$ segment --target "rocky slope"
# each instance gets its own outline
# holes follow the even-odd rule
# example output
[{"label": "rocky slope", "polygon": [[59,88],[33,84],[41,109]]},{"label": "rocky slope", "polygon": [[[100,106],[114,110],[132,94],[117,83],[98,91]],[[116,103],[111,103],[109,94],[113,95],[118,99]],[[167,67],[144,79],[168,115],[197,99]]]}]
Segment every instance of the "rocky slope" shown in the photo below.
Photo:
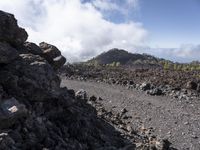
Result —
[{"label": "rocky slope", "polygon": [[[136,149],[168,149],[169,145],[165,142],[156,142],[155,138],[152,139],[147,136],[134,136],[133,140],[131,141],[114,128],[109,118],[105,119],[101,116],[97,116],[97,112],[94,107],[88,104],[82,96],[75,95],[73,90],[69,90],[65,87],[61,88],[60,85],[61,80],[57,75],[57,70],[65,63],[66,59],[62,56],[60,51],[55,46],[42,42],[38,47],[35,43],[26,42],[28,35],[24,29],[18,27],[17,22],[13,15],[2,11],[0,11],[0,150],[30,150],[41,149],[45,150],[50,149],[54,150],[55,149],[60,150],[64,149],[75,150],[91,150],[95,149],[102,150],[112,150],[119,149],[123,150]],[[136,142],[141,143],[139,148],[136,147]]]},{"label": "rocky slope", "polygon": [[77,149],[94,149],[111,146],[119,148],[125,146],[125,143],[118,133],[114,132],[114,129],[102,120],[96,117],[94,108],[90,107],[86,103],[76,100],[71,96],[66,88],[60,88],[60,80],[55,71],[60,68],[65,63],[65,59],[60,52],[55,46],[42,42],[39,47],[35,43],[25,42],[28,36],[25,30],[17,26],[17,22],[13,15],[0,11],[0,93],[0,149],[4,150],[15,149]]},{"label": "rocky slope", "polygon": [[[110,85],[105,83],[101,83],[85,81],[68,80],[62,79],[61,85],[65,86],[66,85],[70,88],[77,90],[81,88],[86,91],[90,101],[94,105],[98,105],[102,112],[97,113],[100,115],[104,114],[106,109],[109,113],[105,117],[113,116],[112,119],[116,121],[115,116],[118,118],[122,118],[122,122],[115,122],[115,126],[117,126],[123,131],[129,130],[129,134],[136,131],[137,134],[148,134],[152,136],[158,136],[164,139],[168,139],[172,143],[173,147],[182,150],[198,150],[200,146],[199,140],[200,136],[200,123],[199,125],[200,117],[199,118],[200,110],[200,104],[198,99],[187,101],[183,100],[177,100],[167,96],[151,96],[142,91],[131,89],[127,89],[121,86],[117,85]],[[130,140],[132,139],[130,136]]]},{"label": "rocky slope", "polygon": [[115,63],[119,63],[121,65],[131,66],[138,67],[136,66],[151,67],[161,67],[159,63],[162,59],[157,58],[147,54],[144,54],[130,53],[124,50],[120,49],[114,48],[97,56],[92,59],[87,61],[86,64],[95,64],[103,65]]}]

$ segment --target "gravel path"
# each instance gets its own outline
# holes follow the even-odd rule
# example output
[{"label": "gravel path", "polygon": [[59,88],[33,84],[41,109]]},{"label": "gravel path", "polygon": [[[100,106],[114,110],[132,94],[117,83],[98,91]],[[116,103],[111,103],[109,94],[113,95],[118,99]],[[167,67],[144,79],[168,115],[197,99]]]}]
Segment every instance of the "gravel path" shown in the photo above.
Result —
[{"label": "gravel path", "polygon": [[160,97],[156,96],[150,96],[141,91],[131,90],[125,88],[125,87],[113,85],[109,85],[104,83],[88,82],[79,81],[71,80],[64,80],[63,78],[61,86],[66,86],[70,89],[74,89],[76,91],[80,89],[84,89],[88,94],[90,96],[94,95],[103,99],[102,104],[106,109],[111,110],[118,112],[125,108],[129,111],[126,114],[132,116],[131,123],[134,128],[137,129],[141,127],[146,128],[150,128],[154,131],[155,135],[159,135],[159,137],[168,139],[172,143],[175,148],[183,150],[200,150],[200,103],[198,100],[188,101],[182,101],[163,96]]}]

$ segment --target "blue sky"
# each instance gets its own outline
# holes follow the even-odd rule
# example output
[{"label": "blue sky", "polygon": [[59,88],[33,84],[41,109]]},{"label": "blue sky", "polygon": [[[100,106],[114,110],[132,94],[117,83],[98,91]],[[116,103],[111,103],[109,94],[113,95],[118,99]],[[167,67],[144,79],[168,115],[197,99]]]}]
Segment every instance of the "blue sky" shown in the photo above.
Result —
[{"label": "blue sky", "polygon": [[[117,23],[121,23],[131,21],[141,22],[146,30],[148,30],[150,34],[150,38],[149,45],[156,47],[156,46],[166,48],[178,47],[182,44],[200,44],[200,29],[199,31],[200,23],[200,0],[138,0],[138,9],[130,9],[128,16],[124,16],[124,15],[117,11],[108,12],[104,12],[105,14],[105,18],[112,21]],[[121,0],[116,0],[115,2],[120,5],[124,2]]]},{"label": "blue sky", "polygon": [[147,53],[160,57],[166,58],[175,61],[188,62],[194,60],[200,60],[200,0],[25,0],[2,0],[0,3],[0,9],[14,14],[18,21],[19,25],[25,28],[29,35],[28,40],[37,43],[44,41],[48,42],[57,46],[67,58],[70,62],[86,60],[112,48],[119,48],[127,50],[130,52]]},{"label": "blue sky", "polygon": [[141,0],[140,3],[140,11],[138,16],[136,20],[137,20],[143,23],[145,28],[150,32],[151,38],[151,46],[155,46],[157,45],[163,47],[178,47],[182,44],[190,43],[193,44],[199,44],[200,42],[200,29],[199,31],[200,23],[200,1],[198,0]]}]

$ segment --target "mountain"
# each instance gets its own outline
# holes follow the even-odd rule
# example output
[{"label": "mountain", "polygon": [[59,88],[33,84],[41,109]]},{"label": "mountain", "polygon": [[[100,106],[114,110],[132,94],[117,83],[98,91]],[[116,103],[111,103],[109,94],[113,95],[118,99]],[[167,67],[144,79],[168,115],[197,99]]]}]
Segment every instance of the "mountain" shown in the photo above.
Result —
[{"label": "mountain", "polygon": [[157,58],[153,56],[146,54],[144,54],[130,53],[122,49],[119,49],[115,48],[113,49],[112,49],[99,55],[88,61],[87,62],[87,63],[92,64],[99,64],[103,65],[108,64],[112,64],[113,62],[118,63],[122,65],[132,66],[139,65],[148,65],[159,66],[160,62],[165,60],[163,59]]}]

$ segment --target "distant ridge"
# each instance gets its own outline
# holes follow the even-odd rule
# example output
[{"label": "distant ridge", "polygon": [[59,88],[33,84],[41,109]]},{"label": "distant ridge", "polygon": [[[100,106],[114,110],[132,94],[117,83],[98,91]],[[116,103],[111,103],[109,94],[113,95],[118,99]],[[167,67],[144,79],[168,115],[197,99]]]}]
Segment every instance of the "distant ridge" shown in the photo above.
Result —
[{"label": "distant ridge", "polygon": [[145,54],[131,53],[125,50],[116,48],[114,48],[106,52],[104,52],[99,55],[95,57],[90,60],[89,60],[86,62],[92,64],[94,63],[102,65],[108,64],[112,64],[113,62],[117,62],[121,64],[122,65],[126,65],[130,66],[135,65],[150,65],[159,66],[160,62],[165,60],[152,56],[148,54]]}]

